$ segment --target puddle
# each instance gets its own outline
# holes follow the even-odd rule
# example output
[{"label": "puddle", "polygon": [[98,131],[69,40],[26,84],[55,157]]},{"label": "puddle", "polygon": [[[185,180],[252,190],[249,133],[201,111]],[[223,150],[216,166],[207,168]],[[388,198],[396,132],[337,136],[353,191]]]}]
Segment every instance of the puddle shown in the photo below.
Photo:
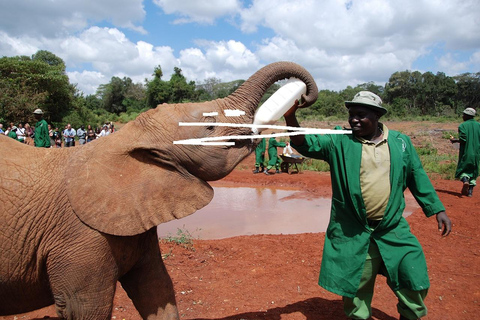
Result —
[{"label": "puddle", "polygon": [[[232,188],[223,187],[214,189],[215,193],[213,200],[205,207],[191,215],[179,220],[175,220],[159,225],[157,229],[159,237],[176,236],[178,229],[189,232],[194,239],[219,239],[243,235],[266,234],[290,234],[320,232],[324,232],[328,226],[331,201],[331,198],[316,198],[311,200],[301,199],[295,199],[295,194],[302,192],[295,190],[287,190],[268,188]],[[419,206],[410,194],[406,192],[406,208],[404,216],[408,216]]]}]

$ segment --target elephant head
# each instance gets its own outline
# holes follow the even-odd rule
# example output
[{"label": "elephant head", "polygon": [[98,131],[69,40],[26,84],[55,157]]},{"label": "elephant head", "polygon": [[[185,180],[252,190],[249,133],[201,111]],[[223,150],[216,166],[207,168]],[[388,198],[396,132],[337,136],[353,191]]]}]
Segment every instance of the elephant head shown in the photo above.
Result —
[{"label": "elephant head", "polygon": [[[318,90],[313,78],[303,67],[291,62],[277,62],[264,67],[253,75],[228,97],[202,103],[162,104],[153,109],[143,113],[114,134],[97,140],[74,150],[70,157],[69,167],[66,171],[67,192],[72,208],[80,219],[89,226],[102,232],[114,235],[134,235],[144,232],[161,223],[188,215],[207,205],[213,197],[213,190],[206,181],[218,180],[230,173],[239,162],[252,152],[259,141],[248,139],[237,140],[233,146],[206,146],[173,144],[178,140],[221,136],[252,135],[250,128],[208,126],[190,127],[180,127],[178,122],[233,123],[251,124],[257,107],[266,90],[277,81],[291,77],[304,81],[307,86],[307,91],[303,97],[303,107],[310,105],[317,99]],[[238,117],[228,117],[224,114],[226,109],[242,111],[243,115]]]}]

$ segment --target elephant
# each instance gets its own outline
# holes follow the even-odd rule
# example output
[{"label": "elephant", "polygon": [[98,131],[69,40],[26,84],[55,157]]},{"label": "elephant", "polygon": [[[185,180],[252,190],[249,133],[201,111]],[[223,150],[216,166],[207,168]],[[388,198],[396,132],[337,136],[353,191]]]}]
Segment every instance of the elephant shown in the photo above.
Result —
[{"label": "elephant", "polygon": [[[179,319],[173,283],[162,260],[156,228],[159,224],[189,215],[208,204],[213,196],[213,188],[206,182],[221,179],[231,172],[237,164],[254,150],[260,139],[236,139],[235,145],[219,146],[180,145],[173,142],[183,139],[224,136],[252,135],[252,129],[236,126],[226,127],[209,125],[217,122],[251,124],[256,110],[266,90],[277,81],[291,77],[300,78],[307,86],[307,92],[302,97],[302,107],[310,105],[318,98],[318,90],[314,80],[306,69],[294,62],[280,61],[265,66],[257,71],[234,92],[225,98],[196,103],[162,104],[143,113],[114,133],[77,147],[52,149],[34,148],[0,135],[0,316],[27,312],[54,304],[58,316],[63,319],[110,319],[116,286],[118,280],[143,319]],[[226,109],[245,111],[240,117],[228,118],[223,114]],[[179,122],[203,122],[207,125],[194,127],[179,126]]]}]

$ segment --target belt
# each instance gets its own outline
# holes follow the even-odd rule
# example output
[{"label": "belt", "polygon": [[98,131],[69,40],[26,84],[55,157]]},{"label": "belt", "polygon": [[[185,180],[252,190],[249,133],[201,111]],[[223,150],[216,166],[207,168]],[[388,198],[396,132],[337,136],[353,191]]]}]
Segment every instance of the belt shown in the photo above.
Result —
[{"label": "belt", "polygon": [[382,220],[377,220],[367,219],[367,223],[369,227],[374,228],[375,228],[379,225]]}]

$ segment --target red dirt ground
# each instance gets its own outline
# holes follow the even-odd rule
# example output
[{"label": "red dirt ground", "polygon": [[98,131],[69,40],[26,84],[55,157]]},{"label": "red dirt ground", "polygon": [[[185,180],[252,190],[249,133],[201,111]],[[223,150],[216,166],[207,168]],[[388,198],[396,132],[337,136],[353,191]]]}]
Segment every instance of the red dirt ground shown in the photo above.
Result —
[{"label": "red dirt ground", "polygon": [[[193,249],[187,249],[172,243],[159,243],[163,254],[167,253],[165,263],[174,283],[181,319],[252,320],[258,319],[285,320],[347,319],[343,314],[341,297],[328,292],[317,285],[324,237],[324,232],[292,235],[265,235],[243,236],[217,240],[194,240]],[[425,319],[480,319],[480,234],[478,230],[480,223],[480,189],[470,199],[459,194],[461,185],[459,181],[432,180],[453,224],[453,231],[449,237],[441,237],[434,217],[426,218],[419,209],[407,218],[413,232],[418,238],[424,249],[428,264],[431,286],[426,302],[429,312]],[[267,186],[279,188],[296,188],[304,190],[305,202],[311,197],[331,196],[329,173],[302,172],[298,174],[263,175],[251,173],[252,155],[227,177],[211,184],[215,186]],[[377,280],[373,304],[373,319],[390,320],[398,319],[395,296],[388,287],[384,278],[380,276]],[[114,302],[113,319],[141,319],[123,290],[119,285]],[[52,306],[31,313],[0,318],[4,320],[56,317]]]}]

